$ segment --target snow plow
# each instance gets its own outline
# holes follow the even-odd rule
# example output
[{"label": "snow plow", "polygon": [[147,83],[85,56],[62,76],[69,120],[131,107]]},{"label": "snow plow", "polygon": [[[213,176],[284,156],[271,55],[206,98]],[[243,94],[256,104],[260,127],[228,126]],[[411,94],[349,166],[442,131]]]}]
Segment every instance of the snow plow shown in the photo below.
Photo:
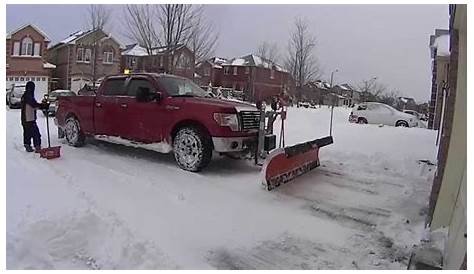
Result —
[{"label": "snow plow", "polygon": [[[289,146],[285,146],[285,129],[284,125],[287,113],[286,108],[280,99],[278,98],[271,103],[271,110],[267,111],[264,104],[257,104],[257,107],[260,111],[260,124],[258,136],[258,143],[255,158],[255,164],[262,166],[261,177],[261,184],[269,191],[270,191],[298,177],[307,173],[320,165],[319,158],[319,149],[333,143],[332,132],[332,116],[333,108],[331,112],[330,135],[325,137]],[[276,149],[276,135],[273,134],[273,125],[279,115],[281,119],[281,126],[279,138],[279,147]]]}]

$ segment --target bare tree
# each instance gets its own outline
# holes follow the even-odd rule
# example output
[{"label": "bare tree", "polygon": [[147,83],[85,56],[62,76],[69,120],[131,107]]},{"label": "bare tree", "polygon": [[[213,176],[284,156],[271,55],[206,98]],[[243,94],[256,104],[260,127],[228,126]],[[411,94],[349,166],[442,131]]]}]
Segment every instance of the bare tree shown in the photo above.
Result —
[{"label": "bare tree", "polygon": [[[180,60],[181,56],[174,51],[179,45],[187,45],[195,54],[197,60],[207,57],[214,49],[217,42],[217,35],[214,31],[213,25],[205,20],[202,6],[195,5],[173,4],[162,4],[160,5],[127,5],[125,9],[125,21],[128,38],[134,39],[147,50],[148,54],[152,55],[153,48],[160,46],[165,47],[164,58],[168,64],[165,68],[167,73],[174,73],[175,68]],[[192,66],[194,66],[195,60],[188,60]]]},{"label": "bare tree", "polygon": [[180,45],[188,45],[189,43],[195,21],[200,12],[200,8],[192,5],[174,4],[163,4],[158,6],[157,13],[161,30],[160,40],[161,44],[167,48],[165,52],[165,57],[169,64],[167,69],[169,73],[173,73],[176,66],[181,56],[173,53],[174,49]]},{"label": "bare tree", "polygon": [[288,46],[288,54],[285,65],[292,75],[295,80],[299,99],[301,96],[301,88],[308,82],[320,76],[320,72],[316,57],[314,56],[314,52],[316,45],[316,37],[310,33],[307,22],[300,18],[296,18],[294,28],[291,34]]},{"label": "bare tree", "polygon": [[110,21],[111,17],[111,10],[104,5],[89,5],[87,12],[88,16],[87,22],[89,29],[94,30],[98,30],[98,29],[102,30],[107,26]]},{"label": "bare tree", "polygon": [[93,85],[95,86],[98,76],[97,70],[98,64],[97,64],[99,52],[99,47],[100,41],[104,36],[104,30],[108,25],[110,23],[112,11],[105,5],[90,5],[86,11],[86,23],[87,27],[91,33],[91,41],[89,46],[91,51],[91,67],[87,66],[82,69],[82,74],[90,74]]},{"label": "bare tree", "polygon": [[272,42],[262,41],[259,45],[256,52],[257,55],[272,62],[273,63],[277,63],[279,58],[278,46],[276,43]]},{"label": "bare tree", "polygon": [[211,57],[214,52],[219,37],[219,33],[215,29],[211,21],[207,21],[204,15],[204,10],[201,5],[196,11],[194,21],[189,40],[189,47],[193,52],[195,56],[195,63],[205,60]]},{"label": "bare tree", "polygon": [[361,100],[364,101],[379,101],[381,95],[385,92],[387,88],[386,85],[377,82],[376,79],[377,78],[373,78],[369,80],[364,80],[357,86],[359,90],[361,93]]},{"label": "bare tree", "polygon": [[156,10],[149,5],[126,5],[125,10],[124,8],[125,35],[128,38],[138,42],[138,44],[146,49],[148,54],[151,55],[154,47],[161,45],[158,33],[158,23],[156,19],[156,15],[153,10]]}]

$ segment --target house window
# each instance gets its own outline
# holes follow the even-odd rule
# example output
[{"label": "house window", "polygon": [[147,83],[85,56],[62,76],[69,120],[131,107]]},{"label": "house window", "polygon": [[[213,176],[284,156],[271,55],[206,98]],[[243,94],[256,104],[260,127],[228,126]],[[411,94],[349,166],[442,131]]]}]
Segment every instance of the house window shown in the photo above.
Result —
[{"label": "house window", "polygon": [[34,43],[34,56],[38,56],[42,55],[40,53],[40,43]]},{"label": "house window", "polygon": [[41,81],[41,79],[42,78],[38,77],[37,76],[36,81]]},{"label": "house window", "polygon": [[91,49],[85,49],[84,62],[86,63],[90,63],[91,57]]},{"label": "house window", "polygon": [[32,56],[33,54],[33,41],[30,37],[26,37],[22,40],[21,49],[21,55],[27,55]]},{"label": "house window", "polygon": [[272,69],[271,71],[270,69],[270,79],[274,79],[274,72],[276,72]]},{"label": "house window", "polygon": [[18,82],[19,81],[19,77],[15,77],[15,81]]},{"label": "house window", "polygon": [[224,74],[226,75],[230,74],[230,71],[231,67],[227,66],[225,66],[224,69]]},{"label": "house window", "polygon": [[20,42],[14,42],[13,53],[14,56],[19,56],[20,54]]},{"label": "house window", "polygon": [[22,82],[26,80],[25,79],[24,77],[20,77],[20,81]]},{"label": "house window", "polygon": [[159,59],[159,66],[162,67],[164,66],[164,61],[163,56],[160,56]]},{"label": "house window", "polygon": [[237,67],[233,67],[233,75],[237,75],[237,70],[238,68]]},{"label": "house window", "polygon": [[108,52],[104,52],[103,61],[104,64],[113,64],[113,52],[111,51],[106,51]]},{"label": "house window", "polygon": [[78,48],[77,50],[76,61],[79,62],[83,62],[84,60],[83,56],[84,52],[84,49],[82,48]]},{"label": "house window", "polygon": [[46,81],[46,77],[42,77],[42,81]]},{"label": "house window", "polygon": [[245,67],[245,74],[249,74],[250,70],[250,67]]}]

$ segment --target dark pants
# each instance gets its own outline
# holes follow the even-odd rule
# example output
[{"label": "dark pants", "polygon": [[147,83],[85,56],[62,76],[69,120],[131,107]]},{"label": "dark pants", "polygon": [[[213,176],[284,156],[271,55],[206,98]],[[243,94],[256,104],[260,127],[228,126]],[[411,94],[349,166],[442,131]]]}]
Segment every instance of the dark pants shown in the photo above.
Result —
[{"label": "dark pants", "polygon": [[35,147],[40,147],[41,145],[41,136],[37,125],[35,121],[31,122],[27,122],[23,123],[23,129],[24,145],[31,146],[31,139],[33,139],[34,148]]}]

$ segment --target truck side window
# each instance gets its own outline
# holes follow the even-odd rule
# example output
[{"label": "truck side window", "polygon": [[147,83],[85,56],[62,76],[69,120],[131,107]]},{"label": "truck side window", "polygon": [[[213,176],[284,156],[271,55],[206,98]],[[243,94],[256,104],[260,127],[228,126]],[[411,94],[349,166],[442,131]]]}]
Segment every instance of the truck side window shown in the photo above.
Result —
[{"label": "truck side window", "polygon": [[128,87],[128,91],[127,95],[135,97],[139,88],[146,88],[150,90],[151,91],[155,90],[154,89],[150,82],[146,79],[132,79]]},{"label": "truck side window", "polygon": [[106,81],[103,94],[106,95],[119,96],[123,96],[127,95],[127,93],[124,85],[125,83],[125,78],[120,78],[122,79],[110,79]]}]

